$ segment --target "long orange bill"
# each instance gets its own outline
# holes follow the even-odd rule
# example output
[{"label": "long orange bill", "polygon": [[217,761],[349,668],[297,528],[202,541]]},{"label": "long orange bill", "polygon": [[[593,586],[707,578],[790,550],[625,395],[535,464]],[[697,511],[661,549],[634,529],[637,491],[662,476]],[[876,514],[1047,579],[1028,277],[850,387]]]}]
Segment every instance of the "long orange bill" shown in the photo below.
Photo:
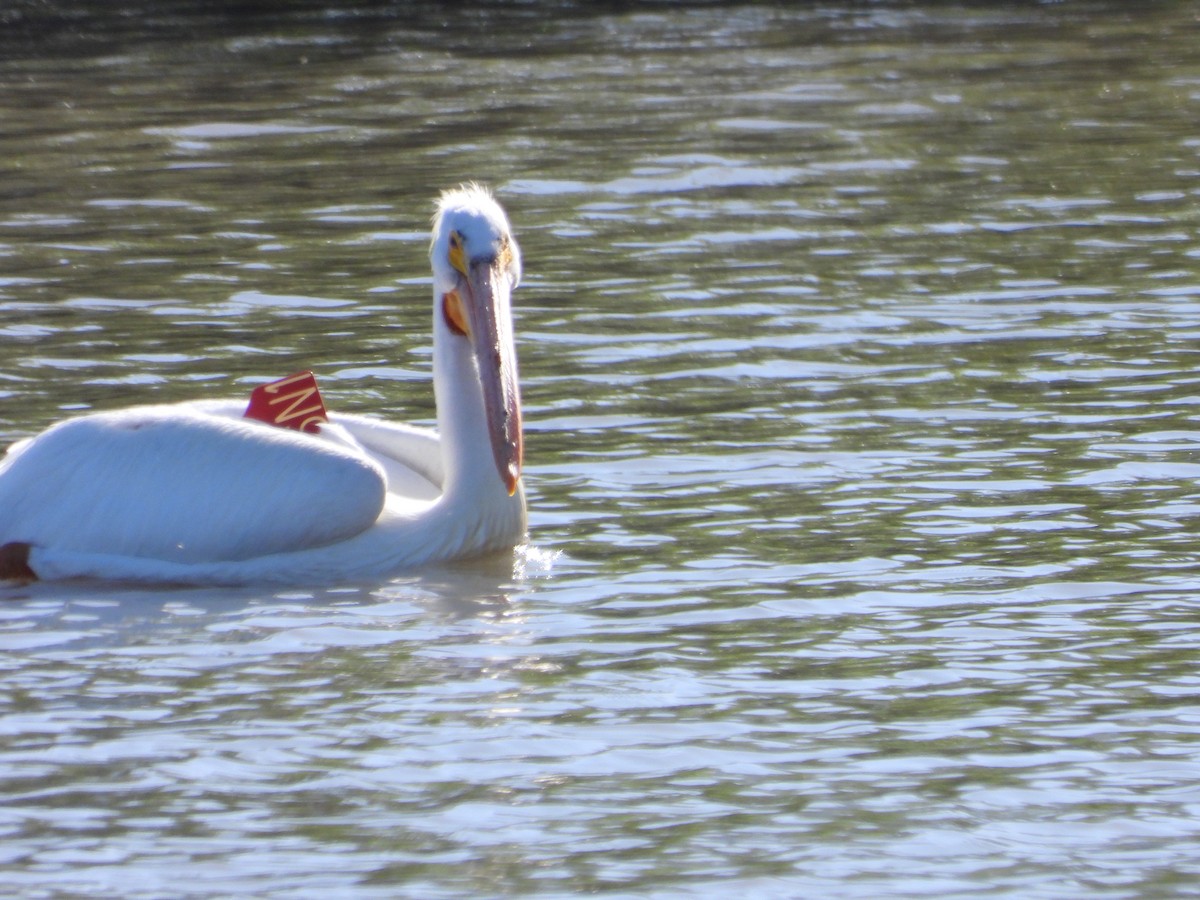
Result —
[{"label": "long orange bill", "polygon": [[523,459],[523,435],[518,377],[510,305],[511,290],[507,276],[494,261],[480,260],[471,264],[465,283],[473,326],[470,331],[481,381],[489,434],[496,466],[510,496],[515,493],[520,478]]}]

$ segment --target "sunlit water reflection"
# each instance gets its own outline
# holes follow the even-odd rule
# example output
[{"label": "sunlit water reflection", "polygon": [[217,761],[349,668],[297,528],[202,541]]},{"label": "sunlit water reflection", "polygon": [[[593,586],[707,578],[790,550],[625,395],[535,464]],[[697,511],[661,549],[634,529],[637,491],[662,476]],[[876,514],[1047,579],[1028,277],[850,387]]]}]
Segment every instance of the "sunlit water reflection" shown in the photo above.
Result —
[{"label": "sunlit water reflection", "polygon": [[30,11],[0,38],[0,152],[7,186],[0,200],[0,437],[10,441],[75,410],[233,393],[304,366],[316,369],[330,406],[430,422],[426,246],[431,197],[468,177],[492,182],[511,213],[527,257],[517,322],[526,410],[531,542],[512,566],[475,565],[338,590],[165,591],[76,584],[7,589],[0,613],[0,883],[11,893],[433,897],[586,892],[775,896],[1142,896],[1180,891],[1195,878],[1200,819],[1196,653],[1197,391],[1200,48],[1194,4],[851,8],[710,7],[636,14],[491,5],[461,16],[425,6],[311,8],[271,20],[143,11],[70,20]]}]

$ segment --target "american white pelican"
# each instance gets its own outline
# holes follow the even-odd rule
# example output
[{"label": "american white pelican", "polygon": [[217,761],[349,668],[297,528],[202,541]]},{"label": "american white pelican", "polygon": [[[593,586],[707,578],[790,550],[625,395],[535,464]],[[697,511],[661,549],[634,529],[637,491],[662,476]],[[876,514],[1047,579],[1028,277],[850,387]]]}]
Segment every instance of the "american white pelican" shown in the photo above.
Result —
[{"label": "american white pelican", "polygon": [[80,577],[189,584],[316,583],[377,578],[425,564],[476,556],[515,547],[527,531],[522,477],[522,427],[509,298],[521,275],[520,253],[503,210],[485,189],[471,185],[441,195],[430,249],[433,277],[433,365],[438,431],[355,415],[332,414],[316,435],[242,418],[246,401],[204,401],[132,408],[71,418],[13,446],[0,464],[0,578],[24,580]]}]

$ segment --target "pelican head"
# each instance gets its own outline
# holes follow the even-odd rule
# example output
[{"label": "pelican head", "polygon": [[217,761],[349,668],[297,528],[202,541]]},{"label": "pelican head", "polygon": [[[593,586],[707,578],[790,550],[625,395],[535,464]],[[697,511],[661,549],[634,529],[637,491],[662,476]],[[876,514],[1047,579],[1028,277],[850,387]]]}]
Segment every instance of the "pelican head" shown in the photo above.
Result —
[{"label": "pelican head", "polygon": [[[435,338],[435,366],[439,345],[447,345],[455,358],[471,357],[474,364],[465,370],[474,375],[449,375],[439,387],[460,394],[473,389],[463,381],[475,381],[495,465],[509,497],[516,492],[521,473],[523,445],[520,401],[511,315],[511,293],[521,278],[521,257],[504,211],[486,189],[473,184],[443,193],[438,203],[430,252],[433,275]],[[444,401],[468,419],[479,404],[465,403],[462,396],[438,396],[440,424]],[[443,440],[469,440],[468,435],[448,435],[443,427]]]}]

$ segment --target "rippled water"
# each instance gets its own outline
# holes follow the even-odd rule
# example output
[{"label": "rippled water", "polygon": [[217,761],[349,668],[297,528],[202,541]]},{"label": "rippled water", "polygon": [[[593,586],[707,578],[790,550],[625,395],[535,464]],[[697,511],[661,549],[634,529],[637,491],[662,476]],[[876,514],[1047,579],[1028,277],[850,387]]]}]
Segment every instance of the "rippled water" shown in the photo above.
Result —
[{"label": "rippled water", "polygon": [[515,895],[1141,897],[1189,893],[1200,872],[1200,681],[1197,677],[1200,270],[1200,4],[1116,3],[667,8],[299,4],[292,13],[219,15],[201,4],[8,12],[0,51],[0,440],[15,440],[74,410],[246,392],[262,380],[312,366],[332,407],[430,421],[426,232],[434,193],[471,177],[493,183],[515,222],[527,261],[517,320],[527,417],[531,545],[510,567],[471,566],[339,590],[152,590],[83,584],[7,588],[0,615],[0,882],[7,895],[433,897]]}]

